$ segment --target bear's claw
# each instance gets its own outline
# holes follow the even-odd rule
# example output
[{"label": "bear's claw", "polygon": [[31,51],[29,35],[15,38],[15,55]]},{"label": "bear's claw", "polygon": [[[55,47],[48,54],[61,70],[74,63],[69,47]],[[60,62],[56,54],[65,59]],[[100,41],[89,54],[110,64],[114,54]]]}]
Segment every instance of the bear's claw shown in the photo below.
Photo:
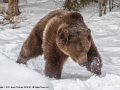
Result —
[{"label": "bear's claw", "polygon": [[94,57],[91,62],[87,63],[86,66],[87,70],[88,70],[93,73],[97,75],[101,75],[101,67],[102,65],[100,61],[97,57]]}]

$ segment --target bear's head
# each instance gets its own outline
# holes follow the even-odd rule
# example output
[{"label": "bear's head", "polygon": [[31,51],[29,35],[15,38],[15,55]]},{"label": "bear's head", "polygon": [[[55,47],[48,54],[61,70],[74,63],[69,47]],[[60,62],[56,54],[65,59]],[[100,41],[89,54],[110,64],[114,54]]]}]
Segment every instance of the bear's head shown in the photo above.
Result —
[{"label": "bear's head", "polygon": [[57,45],[60,50],[65,54],[71,57],[74,61],[79,63],[79,65],[85,65],[87,61],[87,52],[89,51],[91,44],[90,37],[90,33],[91,33],[90,29],[87,28],[86,25],[81,25],[86,27],[80,27],[82,26],[78,24],[76,25],[70,25],[64,24],[60,26],[57,33],[56,40]]}]

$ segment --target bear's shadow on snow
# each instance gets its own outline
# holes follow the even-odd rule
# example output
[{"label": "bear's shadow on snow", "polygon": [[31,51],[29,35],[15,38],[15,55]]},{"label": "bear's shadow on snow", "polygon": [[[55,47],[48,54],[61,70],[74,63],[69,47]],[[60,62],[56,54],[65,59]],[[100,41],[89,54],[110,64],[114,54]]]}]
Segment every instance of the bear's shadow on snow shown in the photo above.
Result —
[{"label": "bear's shadow on snow", "polygon": [[[89,74],[86,75],[81,73],[82,74],[75,73],[75,74],[68,72],[63,71],[61,78],[62,79],[71,79],[76,80],[74,79],[86,80],[90,78],[93,74],[91,73],[90,75],[90,72],[88,72]],[[41,69],[35,68],[37,69],[32,69],[35,71],[44,76],[45,76],[44,71],[45,70]],[[52,79],[48,77],[47,77],[47,78]],[[53,79],[55,79],[55,78],[51,78]]]},{"label": "bear's shadow on snow", "polygon": [[80,74],[73,74],[69,73],[65,73],[61,75],[63,76],[60,78],[65,79],[75,79],[86,80],[90,78],[92,76],[87,76]]},{"label": "bear's shadow on snow", "polygon": [[[74,80],[75,79],[86,80],[90,78],[92,76],[90,75],[91,76],[86,76],[81,74],[77,74],[65,73],[65,71],[62,75],[61,79],[73,79]],[[45,76],[44,71],[45,70],[41,70],[35,69],[33,70],[35,71],[44,76]],[[48,76],[47,78],[49,78]],[[55,78],[54,77],[54,79],[55,79]]]}]

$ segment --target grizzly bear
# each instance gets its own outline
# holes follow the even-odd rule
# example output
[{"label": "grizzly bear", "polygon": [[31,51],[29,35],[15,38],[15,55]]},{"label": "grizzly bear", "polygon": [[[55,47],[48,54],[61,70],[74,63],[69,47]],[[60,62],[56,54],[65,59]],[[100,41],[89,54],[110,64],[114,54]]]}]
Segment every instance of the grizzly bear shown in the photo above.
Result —
[{"label": "grizzly bear", "polygon": [[63,65],[67,59],[69,57],[70,57],[81,66],[86,66],[87,69],[93,73],[97,75],[101,75],[102,60],[96,46],[94,42],[91,34],[91,30],[89,29],[85,23],[81,14],[77,12],[74,12],[62,10],[54,10],[56,11],[52,11],[41,19],[33,29],[26,41],[24,43],[22,47],[18,58],[17,63],[21,63],[26,64],[27,61],[40,55],[44,54],[44,57],[46,61],[45,64],[45,75],[52,78],[60,79],[61,77],[61,76]]}]

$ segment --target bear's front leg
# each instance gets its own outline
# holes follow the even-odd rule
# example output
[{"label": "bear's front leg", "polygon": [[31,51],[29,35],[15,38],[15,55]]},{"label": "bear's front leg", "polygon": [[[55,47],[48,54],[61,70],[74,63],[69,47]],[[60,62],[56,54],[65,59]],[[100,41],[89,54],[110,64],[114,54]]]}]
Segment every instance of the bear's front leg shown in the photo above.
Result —
[{"label": "bear's front leg", "polygon": [[101,75],[101,74],[102,60],[100,55],[94,42],[92,38],[92,35],[91,38],[91,46],[87,54],[87,56],[88,60],[86,61],[88,61],[86,65],[86,68],[93,73],[97,75]]},{"label": "bear's front leg", "polygon": [[61,79],[59,78],[61,78],[61,76],[63,65],[67,58],[67,56],[61,53],[61,54],[54,51],[52,53],[52,50],[50,50],[51,52],[46,54],[46,52],[44,55],[46,60],[45,67],[45,75],[51,78]]},{"label": "bear's front leg", "polygon": [[60,62],[54,62],[50,61],[52,62],[46,61],[45,70],[45,75],[51,78],[61,79],[59,78],[61,78],[62,68],[62,64],[61,66]]}]

